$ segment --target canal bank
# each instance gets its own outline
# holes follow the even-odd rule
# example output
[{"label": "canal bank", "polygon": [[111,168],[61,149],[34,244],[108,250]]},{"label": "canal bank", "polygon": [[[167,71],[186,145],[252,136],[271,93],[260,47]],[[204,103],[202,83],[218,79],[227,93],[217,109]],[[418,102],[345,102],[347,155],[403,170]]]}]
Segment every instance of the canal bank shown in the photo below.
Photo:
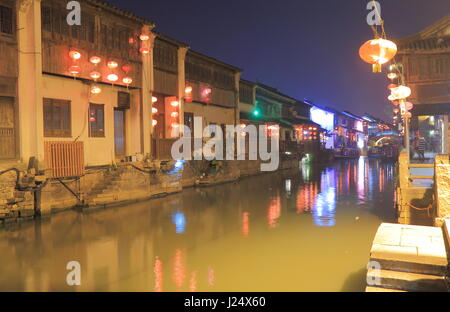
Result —
[{"label": "canal bank", "polygon": [[[64,179],[52,178],[45,175],[45,171],[39,171],[34,168],[28,169],[21,168],[9,171],[0,176],[0,190],[6,199],[0,202],[0,225],[10,223],[26,221],[35,217],[48,216],[69,209],[97,209],[112,205],[117,206],[168,195],[180,192],[185,188],[196,186],[207,186],[237,181],[242,177],[264,174],[261,170],[262,161],[210,161],[202,160],[200,161],[162,161],[119,163],[108,166],[88,168],[82,176]],[[278,170],[298,169],[301,161],[295,157],[283,157],[280,161]]]},{"label": "canal bank", "polygon": [[[378,227],[383,222],[393,222],[395,218],[393,206],[393,165],[362,158],[358,160],[339,161],[328,167],[308,166],[295,170],[287,170],[244,178],[237,182],[202,188],[189,188],[175,195],[120,207],[101,209],[87,213],[71,210],[32,222],[11,224],[0,230],[0,251],[3,257],[0,279],[0,290],[73,291],[311,291],[363,291],[366,283],[366,270],[371,243]],[[65,284],[66,266],[68,261],[80,261],[83,285],[73,288]]]}]

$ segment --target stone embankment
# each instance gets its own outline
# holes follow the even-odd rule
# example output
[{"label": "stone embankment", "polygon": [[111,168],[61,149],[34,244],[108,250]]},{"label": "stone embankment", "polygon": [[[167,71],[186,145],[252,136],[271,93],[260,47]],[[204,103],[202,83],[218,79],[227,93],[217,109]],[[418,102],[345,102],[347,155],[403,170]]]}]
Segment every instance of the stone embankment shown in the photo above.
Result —
[{"label": "stone embankment", "polygon": [[[28,170],[21,167],[20,171],[19,184],[16,183],[16,172],[12,171],[0,176],[0,224],[11,223],[31,219],[38,215],[45,216],[65,210],[72,209],[92,210],[109,206],[126,204],[180,192],[183,188],[195,186],[205,186],[236,181],[245,176],[261,174],[261,161],[189,161],[185,162],[167,161],[153,161],[145,162],[122,163],[112,166],[88,169],[82,177],[61,180],[48,178],[44,172],[36,173],[34,169]],[[299,168],[299,159],[281,159],[279,169]]]}]

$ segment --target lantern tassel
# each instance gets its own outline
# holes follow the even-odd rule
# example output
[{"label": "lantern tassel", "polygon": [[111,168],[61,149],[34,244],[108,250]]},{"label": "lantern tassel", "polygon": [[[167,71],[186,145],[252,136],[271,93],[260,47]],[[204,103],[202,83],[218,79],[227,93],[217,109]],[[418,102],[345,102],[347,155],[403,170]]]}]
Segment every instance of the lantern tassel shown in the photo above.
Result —
[{"label": "lantern tassel", "polygon": [[372,68],[373,73],[381,73],[382,71],[382,65],[380,64],[374,64],[373,63]]}]

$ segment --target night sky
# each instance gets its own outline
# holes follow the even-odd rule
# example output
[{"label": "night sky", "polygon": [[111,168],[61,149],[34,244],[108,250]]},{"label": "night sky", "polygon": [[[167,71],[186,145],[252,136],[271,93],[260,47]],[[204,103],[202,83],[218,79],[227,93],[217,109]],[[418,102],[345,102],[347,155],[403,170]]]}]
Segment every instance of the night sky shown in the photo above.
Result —
[{"label": "night sky", "polygon": [[[299,99],[307,98],[319,105],[333,107],[340,110],[348,110],[356,114],[368,113],[390,121],[392,107],[387,100],[388,92],[386,74],[372,74],[370,65],[363,62],[358,55],[358,49],[363,42],[372,38],[373,34],[366,22],[368,0],[280,0],[276,1],[262,0],[144,0],[106,0],[111,4],[156,22],[156,30],[187,44],[193,49],[243,69],[242,77],[249,80],[261,82],[279,89],[283,93]],[[380,0],[384,22],[389,39],[401,38],[418,32],[450,13],[450,0]]]}]

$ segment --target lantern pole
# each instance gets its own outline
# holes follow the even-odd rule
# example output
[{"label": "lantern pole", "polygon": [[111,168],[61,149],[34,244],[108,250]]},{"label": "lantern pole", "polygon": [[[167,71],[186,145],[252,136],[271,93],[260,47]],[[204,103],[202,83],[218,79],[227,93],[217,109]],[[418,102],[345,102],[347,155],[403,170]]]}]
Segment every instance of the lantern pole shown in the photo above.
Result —
[{"label": "lantern pole", "polygon": [[408,164],[410,161],[410,135],[409,122],[409,118],[406,116],[404,116],[404,120],[405,134],[405,147],[407,151],[408,159]]},{"label": "lantern pole", "polygon": [[[404,112],[402,112],[402,108],[400,113],[403,113],[404,122],[405,143],[405,147],[407,151],[408,159],[408,163],[410,163],[410,127],[410,123],[409,119],[406,115],[407,111],[406,106]],[[403,85],[405,84],[404,70],[403,65],[402,63],[396,63],[395,67],[398,73],[400,79],[399,80],[400,84]]]}]

